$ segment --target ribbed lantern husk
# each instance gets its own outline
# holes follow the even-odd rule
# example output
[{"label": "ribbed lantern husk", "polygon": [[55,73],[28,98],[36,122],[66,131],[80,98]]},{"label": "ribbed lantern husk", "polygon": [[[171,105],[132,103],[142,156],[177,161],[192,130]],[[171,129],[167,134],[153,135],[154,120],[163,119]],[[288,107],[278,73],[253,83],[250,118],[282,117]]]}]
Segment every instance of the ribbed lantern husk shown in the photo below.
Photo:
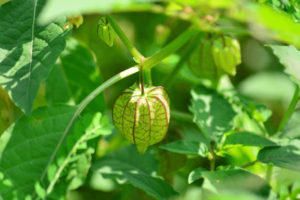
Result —
[{"label": "ribbed lantern husk", "polygon": [[119,132],[123,134],[128,141],[132,143],[137,145],[137,148],[140,154],[142,154],[146,151],[147,147],[156,143],[162,140],[165,136],[167,132],[170,118],[170,110],[169,106],[170,100],[169,96],[166,90],[162,87],[156,87],[148,85],[144,89],[144,95],[142,95],[141,86],[136,83],[133,86],[125,90],[116,100],[113,107],[113,120],[115,125]]}]

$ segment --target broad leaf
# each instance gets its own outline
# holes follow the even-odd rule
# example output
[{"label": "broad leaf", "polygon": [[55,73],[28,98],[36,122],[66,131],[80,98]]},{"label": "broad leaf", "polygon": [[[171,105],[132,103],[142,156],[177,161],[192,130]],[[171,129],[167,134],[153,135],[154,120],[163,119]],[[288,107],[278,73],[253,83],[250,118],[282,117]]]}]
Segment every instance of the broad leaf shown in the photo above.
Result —
[{"label": "broad leaf", "polygon": [[[61,103],[78,104],[89,94],[96,88],[104,82],[101,79],[100,74],[98,70],[92,54],[89,50],[79,44],[76,39],[72,38],[68,38],[66,48],[60,56],[60,62],[56,63],[53,69],[50,73],[48,78],[46,82],[46,98],[49,103]],[[105,103],[103,93],[95,97],[86,108],[88,111],[93,112],[97,111],[104,112],[105,107]]]},{"label": "broad leaf", "polygon": [[189,176],[189,184],[201,178],[208,179],[212,185],[219,189],[233,189],[236,191],[241,191],[239,190],[245,191],[245,190],[254,192],[256,194],[263,197],[268,197],[269,193],[270,187],[267,182],[258,176],[247,171],[242,169],[229,167],[221,167],[216,171],[211,172],[203,168],[199,168],[191,172]]},{"label": "broad leaf", "polygon": [[34,189],[36,182],[40,180],[43,181],[46,174],[46,168],[53,155],[53,153],[65,130],[68,124],[75,112],[77,107],[60,106],[41,107],[33,112],[31,117],[24,116],[17,121],[7,130],[4,133],[0,139],[1,148],[3,148],[2,154],[0,156],[0,170],[4,175],[4,181],[0,185],[0,192],[4,199],[23,199],[27,194],[32,195],[35,189]]},{"label": "broad leaf", "polygon": [[[174,176],[176,171],[177,171],[186,165],[187,161],[187,156],[182,154],[180,154],[163,149],[162,150],[161,148],[157,150],[157,159],[159,163],[159,175],[163,177],[165,181],[171,184],[175,183],[174,182]],[[160,146],[182,139],[182,135],[179,130],[174,127],[172,123],[169,125],[169,129],[168,133],[164,139],[159,143],[158,142],[158,146]]]},{"label": "broad leaf", "polygon": [[279,167],[283,167],[287,168],[291,170],[300,171],[300,140],[292,140],[289,145],[285,146],[277,147],[268,147],[263,149],[258,153],[257,160],[256,162],[260,162],[268,164],[268,163],[272,163],[274,165]]},{"label": "broad leaf", "polygon": [[156,154],[154,150],[150,149],[146,151],[144,155],[140,155],[134,145],[130,145],[119,149],[107,155],[103,158],[93,163],[91,169],[98,172],[102,174],[103,177],[110,178],[117,178],[119,183],[130,182],[134,185],[146,191],[146,193],[155,197],[158,199],[167,199],[177,194],[177,192],[166,182],[154,176],[158,173],[159,164],[156,160]]},{"label": "broad leaf", "polygon": [[263,147],[274,146],[278,146],[276,143],[268,139],[253,133],[247,132],[234,132],[236,133],[227,134],[223,145],[224,148],[230,148],[236,146],[258,146]]},{"label": "broad leaf", "polygon": [[87,1],[77,0],[66,0],[62,1],[58,0],[49,0],[39,19],[39,22],[43,24],[48,23],[52,21],[61,16],[68,15],[75,15],[79,13],[105,12],[117,7],[120,8],[126,8],[136,0],[132,1],[133,0],[113,0],[107,1],[91,0]]},{"label": "broad leaf", "polygon": [[30,115],[33,104],[41,83],[46,79],[55,62],[65,46],[65,39],[70,33],[70,29],[64,30],[63,27],[65,24],[65,18],[57,21],[46,26],[39,26],[36,21],[36,19],[40,12],[46,0],[14,0],[5,4],[0,7],[0,83],[2,86],[8,93],[14,102],[26,115]]},{"label": "broad leaf", "polygon": [[[89,141],[95,139],[97,144],[99,140],[98,136],[110,134],[113,127],[109,123],[108,117],[104,116],[98,112],[93,116],[89,114],[85,115],[82,120],[77,122],[74,128],[75,134],[69,135],[67,139],[67,143],[60,146],[58,152],[66,152],[65,155],[59,154],[59,159],[53,161],[50,166],[47,172],[49,182],[49,186],[47,186],[47,191],[48,195],[51,192],[57,181],[62,182],[67,185],[63,194],[67,193],[67,190],[75,189],[84,184],[85,180],[91,164],[91,156],[95,151],[95,147],[89,144]],[[65,178],[62,174],[63,170],[67,176]],[[59,160],[63,157],[63,161]],[[57,194],[59,192],[53,191]]]},{"label": "broad leaf", "polygon": [[211,139],[218,140],[221,138],[224,133],[231,131],[234,127],[234,117],[236,116],[236,112],[234,111],[232,105],[224,97],[212,90],[199,85],[191,91],[192,97],[192,105],[190,109],[194,114],[194,121],[206,136]]},{"label": "broad leaf", "polygon": [[300,110],[299,110],[294,111],[294,112],[284,128],[282,132],[282,136],[293,139],[294,138],[300,138]]},{"label": "broad leaf", "polygon": [[165,149],[172,152],[183,154],[194,155],[198,155],[202,157],[206,157],[208,153],[208,148],[205,143],[194,141],[190,141],[180,140],[161,146],[160,147],[160,148]]},{"label": "broad leaf", "polygon": [[298,84],[300,84],[300,52],[298,49],[291,45],[290,46],[286,46],[270,45],[270,46],[273,50],[275,55],[279,58],[279,60],[288,70],[288,74],[289,74],[297,80]]},{"label": "broad leaf", "polygon": [[292,17],[285,13],[276,11],[272,7],[268,5],[255,3],[251,2],[241,2],[237,9],[233,13],[232,11],[227,13],[229,17],[233,18],[233,19],[251,24],[250,29],[254,36],[260,37],[267,37],[281,41],[289,44],[293,44],[300,48],[300,24],[296,23],[292,18]]}]

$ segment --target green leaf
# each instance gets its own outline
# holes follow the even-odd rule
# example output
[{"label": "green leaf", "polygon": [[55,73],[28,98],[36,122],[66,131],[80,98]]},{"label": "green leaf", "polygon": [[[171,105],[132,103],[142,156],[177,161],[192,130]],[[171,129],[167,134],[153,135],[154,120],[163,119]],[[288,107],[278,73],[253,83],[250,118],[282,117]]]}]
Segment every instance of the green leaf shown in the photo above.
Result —
[{"label": "green leaf", "polygon": [[199,168],[191,172],[188,179],[189,183],[191,183],[203,177],[205,181],[209,180],[212,185],[219,189],[233,189],[236,191],[250,191],[261,197],[268,197],[269,193],[270,187],[267,182],[258,176],[247,171],[242,169],[230,167],[220,167],[215,171],[211,172],[203,168]]},{"label": "green leaf", "polygon": [[158,178],[150,177],[152,176],[141,175],[130,173],[124,173],[125,177],[136,187],[137,187],[146,191],[146,193],[160,200],[164,200],[174,196],[178,195],[179,193],[175,191],[171,185],[164,181]]},{"label": "green leaf", "polygon": [[39,26],[36,22],[36,18],[39,14],[46,0],[14,0],[5,4],[0,7],[0,66],[0,83],[2,86],[8,93],[14,102],[26,115],[30,115],[32,107],[41,83],[46,79],[56,60],[65,47],[65,39],[70,33],[70,29],[64,30],[63,27],[66,21],[65,18],[60,19],[57,21],[46,26]]},{"label": "green leaf", "polygon": [[278,147],[268,147],[261,150],[258,154],[256,162],[261,162],[266,164],[271,163],[276,166],[281,167],[287,168],[291,170],[300,171],[300,140],[292,140],[289,144],[289,145]]},{"label": "green leaf", "polygon": [[116,7],[122,8],[124,9],[131,5],[134,1],[130,0],[115,0],[105,1],[91,0],[87,1],[77,0],[64,0],[63,2],[59,0],[49,0],[39,18],[39,22],[42,24],[46,24],[52,21],[61,16],[67,15],[70,16],[80,13],[88,13],[103,12],[108,11]]},{"label": "green leaf", "polygon": [[288,121],[282,132],[282,136],[293,139],[296,138],[300,138],[300,110],[295,110],[292,115],[291,117]]},{"label": "green leaf", "polygon": [[206,157],[208,153],[208,148],[205,143],[195,141],[191,141],[180,140],[173,142],[159,147],[162,149],[165,149],[169,151],[182,154],[195,155],[199,155],[202,157]]},{"label": "green leaf", "polygon": [[[46,82],[46,98],[48,102],[52,104],[57,103],[61,103],[78,104],[89,94],[96,88],[103,83],[92,53],[87,49],[78,43],[76,39],[72,38],[68,38],[67,41],[66,48],[60,56],[61,61],[60,63],[56,63],[53,69],[50,73],[48,78]],[[86,109],[91,112],[100,111],[98,112],[104,112],[105,108],[104,94],[100,94],[95,97],[92,102],[88,105]]]},{"label": "green leaf", "polygon": [[227,134],[223,145],[224,148],[230,148],[236,146],[258,146],[263,147],[274,146],[278,146],[276,143],[268,139],[253,133],[247,132],[234,132],[236,133]]},{"label": "green leaf", "polygon": [[218,140],[221,138],[224,133],[231,131],[234,127],[234,117],[236,116],[236,112],[233,109],[232,105],[222,96],[214,91],[215,90],[208,89],[203,86],[199,85],[191,91],[192,97],[192,105],[190,109],[194,114],[194,121],[206,136],[211,139]]},{"label": "green leaf", "polygon": [[292,45],[288,46],[270,45],[270,46],[273,50],[274,54],[279,58],[280,63],[281,63],[287,68],[289,72],[287,73],[289,74],[295,78],[297,81],[299,85],[300,83],[300,51]]},{"label": "green leaf", "polygon": [[36,181],[40,180],[43,181],[46,174],[46,168],[52,156],[54,151],[64,132],[69,122],[76,111],[76,107],[62,106],[51,106],[47,107],[44,107],[34,110],[31,117],[24,116],[17,121],[7,130],[4,133],[0,140],[1,145],[4,145],[4,149],[0,157],[0,170],[4,175],[4,180],[0,185],[0,192],[4,199],[24,199],[25,195],[33,195]]},{"label": "green leaf", "polygon": [[285,13],[274,10],[271,6],[263,4],[259,4],[250,2],[241,2],[238,8],[233,12],[228,12],[229,17],[242,22],[247,22],[251,24],[251,28],[254,36],[261,37],[263,31],[263,37],[267,37],[281,41],[289,44],[293,44],[300,48],[300,24],[296,23],[292,18],[292,17]]},{"label": "green leaf", "polygon": [[[109,125],[108,121],[103,117],[101,113],[96,113],[93,117],[89,114],[85,115],[82,120],[77,122],[75,126],[75,135],[69,135],[66,144],[61,146],[59,150],[65,149],[65,150],[62,156],[63,160],[59,162],[52,162],[48,170],[48,175],[49,185],[47,189],[48,194],[52,192],[53,188],[64,170],[64,175],[69,171],[65,182],[68,186],[67,190],[75,189],[83,184],[85,180],[91,164],[91,156],[95,151],[94,147],[89,147],[87,143],[88,140],[94,139],[101,135],[111,134],[113,126]],[[73,163],[68,169],[67,165],[71,163]],[[55,174],[49,177],[49,173]],[[68,181],[72,183],[67,184]]]},{"label": "green leaf", "polygon": [[93,163],[91,169],[97,172],[101,173],[104,178],[117,178],[119,183],[130,182],[134,185],[144,190],[149,194],[159,199],[167,199],[172,196],[177,194],[172,187],[166,182],[154,176],[158,173],[159,165],[156,159],[156,152],[152,149],[147,150],[144,155],[140,155],[137,150],[135,145],[128,145],[130,146],[123,147],[113,152],[108,154],[104,157]]}]

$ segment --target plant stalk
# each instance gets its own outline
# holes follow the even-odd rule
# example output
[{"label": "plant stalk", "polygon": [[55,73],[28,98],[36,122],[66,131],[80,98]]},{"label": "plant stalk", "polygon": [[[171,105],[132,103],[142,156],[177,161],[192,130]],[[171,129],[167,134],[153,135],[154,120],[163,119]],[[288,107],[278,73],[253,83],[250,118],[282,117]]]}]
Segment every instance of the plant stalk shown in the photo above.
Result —
[{"label": "plant stalk", "polygon": [[174,53],[187,42],[196,34],[198,33],[198,30],[194,27],[192,27],[183,33],[168,45],[165,47],[160,51],[154,55],[150,57],[145,59],[144,65],[144,69],[146,70],[150,69],[156,65],[164,59],[170,55]]},{"label": "plant stalk", "polygon": [[138,72],[139,70],[140,69],[136,66],[134,66],[114,76],[102,84],[98,87],[83,100],[79,105],[77,109],[69,123],[61,138],[58,143],[45,169],[46,169],[43,173],[40,180],[43,181],[44,178],[47,172],[47,170],[50,164],[53,160],[61,144],[68,132],[72,125],[75,120],[83,110],[93,99],[107,88],[126,77]]},{"label": "plant stalk", "polygon": [[140,63],[143,57],[143,56],[135,47],[129,40],[120,27],[114,18],[111,14],[107,13],[107,17],[109,22],[124,44],[133,56],[138,63]]},{"label": "plant stalk", "polygon": [[210,143],[210,151],[211,157],[212,158],[208,157],[210,161],[210,171],[215,171],[215,162],[217,158],[214,152],[214,146],[215,142],[212,140]]},{"label": "plant stalk", "polygon": [[285,126],[293,111],[298,101],[300,96],[299,95],[299,86],[297,85],[292,99],[286,112],[279,126],[278,131],[279,132],[281,132]]},{"label": "plant stalk", "polygon": [[199,44],[199,41],[202,39],[205,34],[203,31],[202,33],[200,33],[193,39],[192,39],[190,43],[179,62],[178,62],[173,70],[162,83],[161,85],[164,85],[166,89],[169,89],[173,82],[184,65],[185,62],[189,59],[191,55]]},{"label": "plant stalk", "polygon": [[273,165],[272,164],[268,164],[267,166],[266,177],[266,182],[269,183],[270,183],[272,175]]}]

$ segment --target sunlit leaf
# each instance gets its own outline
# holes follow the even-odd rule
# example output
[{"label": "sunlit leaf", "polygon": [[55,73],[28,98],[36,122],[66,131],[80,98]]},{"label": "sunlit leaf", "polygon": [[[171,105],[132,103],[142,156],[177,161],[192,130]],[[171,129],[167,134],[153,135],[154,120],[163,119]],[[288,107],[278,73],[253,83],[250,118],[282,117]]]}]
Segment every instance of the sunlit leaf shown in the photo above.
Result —
[{"label": "sunlit leaf", "polygon": [[292,115],[291,117],[288,121],[282,132],[282,136],[293,139],[296,138],[300,138],[300,110],[295,110]]},{"label": "sunlit leaf", "polygon": [[205,144],[201,142],[191,141],[180,140],[161,146],[160,147],[160,148],[165,149],[172,152],[183,154],[194,155],[198,155],[202,157],[206,157],[208,153],[208,148]]},{"label": "sunlit leaf", "polygon": [[103,177],[108,178],[117,178],[119,183],[130,182],[134,185],[146,191],[146,193],[155,197],[158,199],[166,199],[177,194],[177,192],[166,182],[154,176],[158,173],[159,164],[156,160],[156,152],[152,149],[148,149],[144,155],[140,155],[134,145],[129,145],[106,155],[106,156],[93,163],[91,169],[102,174]]},{"label": "sunlit leaf", "polygon": [[230,167],[222,167],[212,172],[203,168],[199,168],[191,172],[189,176],[189,184],[201,178],[208,179],[211,183],[213,185],[218,189],[233,189],[236,191],[243,191],[245,190],[250,191],[262,197],[268,197],[269,193],[270,187],[267,182],[258,176],[247,171],[242,169]]},{"label": "sunlit leaf", "polygon": [[270,46],[273,50],[275,55],[279,58],[279,60],[288,70],[288,74],[289,74],[295,78],[298,82],[299,85],[300,83],[300,51],[292,45],[288,46],[270,45]]},{"label": "sunlit leaf", "polygon": [[267,163],[265,164],[271,163],[276,166],[280,167],[284,167],[291,170],[300,171],[300,141],[298,140],[292,140],[287,146],[275,147],[267,147],[261,150],[258,155],[257,157],[257,161],[255,162],[260,162]]},{"label": "sunlit leaf", "polygon": [[236,133],[227,134],[223,145],[224,148],[230,148],[236,146],[258,146],[263,147],[274,146],[278,146],[276,143],[268,139],[253,133],[247,132],[234,132]]},{"label": "sunlit leaf", "polygon": [[41,83],[46,79],[56,60],[64,48],[65,46],[65,39],[70,33],[69,29],[65,30],[63,28],[66,22],[65,17],[59,20],[46,26],[39,26],[36,22],[36,18],[39,14],[46,0],[14,0],[5,4],[0,7],[0,78],[0,83],[2,86],[8,93],[15,104],[24,112],[29,116]]},{"label": "sunlit leaf", "polygon": [[250,28],[254,35],[258,37],[267,37],[291,44],[293,44],[300,47],[300,24],[296,23],[292,18],[292,17],[285,13],[274,10],[271,6],[263,4],[259,4],[250,2],[241,2],[238,8],[234,8],[228,11],[228,16],[238,21],[247,22],[251,24]]},{"label": "sunlit leaf", "polygon": [[0,139],[1,146],[4,150],[0,156],[0,170],[4,175],[4,181],[0,185],[0,192],[4,199],[23,199],[28,194],[33,194],[35,185],[38,180],[42,180],[43,181],[46,175],[46,168],[52,156],[55,149],[76,109],[77,107],[61,106],[49,107],[43,107],[38,109],[33,112],[31,117],[23,116],[8,129],[4,133]]},{"label": "sunlit leaf", "polygon": [[224,97],[212,90],[199,85],[191,91],[192,97],[192,105],[190,109],[194,114],[194,121],[206,136],[211,139],[218,140],[222,137],[223,134],[230,131],[234,128],[234,124],[233,120],[237,113],[234,111],[232,105]]},{"label": "sunlit leaf", "polygon": [[[46,98],[48,102],[52,104],[59,103],[78,104],[90,93],[97,87],[102,84],[102,80],[93,56],[91,52],[87,49],[78,43],[76,39],[72,38],[68,38],[67,41],[66,48],[60,56],[60,62],[56,63],[53,69],[50,73],[48,78],[46,81]],[[86,110],[93,112],[97,111],[104,112],[105,107],[105,103],[103,93],[95,97],[91,103],[87,106]]]}]

